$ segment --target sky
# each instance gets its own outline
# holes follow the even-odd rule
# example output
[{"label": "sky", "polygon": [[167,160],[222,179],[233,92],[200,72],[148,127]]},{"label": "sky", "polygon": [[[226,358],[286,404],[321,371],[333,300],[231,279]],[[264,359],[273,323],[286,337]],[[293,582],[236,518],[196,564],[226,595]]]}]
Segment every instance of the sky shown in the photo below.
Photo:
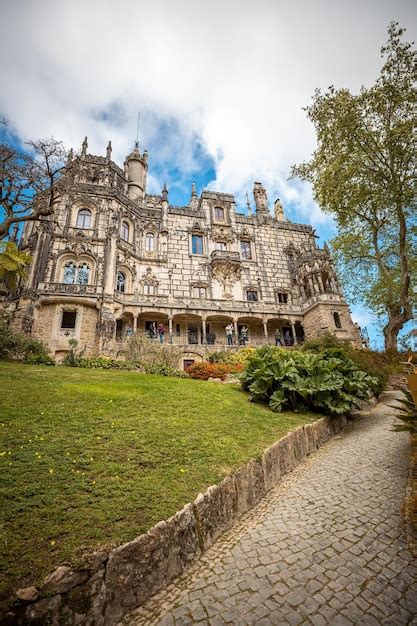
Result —
[{"label": "sky", "polygon": [[[261,181],[267,189],[270,206],[280,196],[289,220],[314,225],[321,244],[336,232],[331,218],[320,211],[307,184],[289,178],[291,165],[308,159],[315,147],[315,133],[302,108],[308,105],[316,88],[345,87],[353,92],[374,82],[381,68],[380,48],[386,40],[389,21],[394,20],[407,29],[406,40],[417,40],[417,2],[413,0],[269,0],[211,0],[207,3],[189,0],[117,0],[2,0],[1,79],[0,113],[8,118],[13,133],[21,141],[53,136],[64,141],[66,146],[78,149],[87,134],[90,154],[104,154],[109,138],[112,142],[114,160],[120,165],[133,146],[140,112],[139,142],[149,153],[148,193],[159,193],[166,181],[171,204],[188,204],[192,180],[200,193],[204,187],[235,194],[239,211],[244,212],[246,190],[252,195],[253,181]],[[354,320],[367,327],[374,346],[383,343],[375,321],[363,307],[353,306]]]}]

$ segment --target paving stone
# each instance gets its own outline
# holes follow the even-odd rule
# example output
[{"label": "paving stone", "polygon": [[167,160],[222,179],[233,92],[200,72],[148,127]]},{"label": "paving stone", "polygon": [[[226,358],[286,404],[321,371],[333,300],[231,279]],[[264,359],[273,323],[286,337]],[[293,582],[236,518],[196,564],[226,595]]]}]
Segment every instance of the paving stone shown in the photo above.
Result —
[{"label": "paving stone", "polygon": [[352,423],[344,434],[307,459],[271,491],[262,502],[214,544],[181,580],[181,584],[171,586],[168,598],[162,591],[137,612],[127,617],[124,623],[141,626],[181,626],[190,624],[281,626],[302,624],[344,626],[412,625],[416,621],[417,589],[412,589],[417,573],[403,536],[401,509],[408,468],[409,440],[407,433],[392,432],[392,410],[386,406],[395,399],[392,393],[370,412]]}]

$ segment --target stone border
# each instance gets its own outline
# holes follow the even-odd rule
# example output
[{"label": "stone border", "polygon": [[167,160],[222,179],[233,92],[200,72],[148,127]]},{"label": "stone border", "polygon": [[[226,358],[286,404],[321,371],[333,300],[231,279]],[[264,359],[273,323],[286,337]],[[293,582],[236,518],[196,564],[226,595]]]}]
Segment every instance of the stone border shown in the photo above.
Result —
[{"label": "stone border", "polygon": [[411,446],[410,465],[407,482],[404,509],[405,524],[407,541],[409,545],[410,552],[412,553],[413,557],[417,558],[417,434],[411,434]]},{"label": "stone border", "polygon": [[[260,460],[251,459],[219,484],[212,486],[168,520],[159,522],[146,533],[108,552],[95,552],[88,557],[80,568],[76,569],[69,564],[61,564],[45,579],[42,588],[29,587],[16,593],[18,599],[1,621],[2,626],[45,623],[53,625],[70,624],[104,626],[116,624],[125,614],[139,607],[153,595],[165,587],[195,560],[225,531],[229,529],[238,518],[253,507],[279,482],[280,478],[296,467],[300,461],[320,448],[323,444],[343,430],[347,423],[347,416],[323,418],[294,430],[265,450]],[[362,410],[371,403],[361,403]]]}]

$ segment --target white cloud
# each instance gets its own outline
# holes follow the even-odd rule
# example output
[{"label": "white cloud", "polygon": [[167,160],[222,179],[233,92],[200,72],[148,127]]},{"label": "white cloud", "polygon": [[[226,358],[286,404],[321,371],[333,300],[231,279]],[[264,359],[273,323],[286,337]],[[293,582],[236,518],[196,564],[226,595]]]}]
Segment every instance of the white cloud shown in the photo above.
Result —
[{"label": "white cloud", "polygon": [[78,146],[87,133],[91,152],[104,153],[108,138],[112,138],[114,158],[121,164],[135,137],[137,110],[142,111],[142,144],[149,148],[152,187],[155,192],[162,181],[152,174],[153,163],[166,171],[174,164],[184,175],[200,167],[193,146],[198,136],[215,164],[216,179],[211,186],[243,196],[246,189],[252,190],[253,180],[261,180],[268,189],[270,205],[277,196],[294,209],[292,217],[328,227],[330,219],[319,211],[307,186],[287,180],[291,164],[306,159],[314,148],[314,131],[300,107],[307,105],[316,86],[325,89],[330,83],[355,89],[374,80],[380,68],[379,48],[385,40],[387,23],[395,18],[408,29],[408,39],[416,35],[416,5],[410,1],[369,0],[344,3],[331,0],[300,0],[291,4],[283,1],[215,0],[201,4],[188,0],[154,0],[152,4],[143,0],[111,2],[107,0],[42,0],[5,0],[3,6],[2,60],[1,81],[3,87],[0,107],[23,139],[53,135],[63,139],[68,146]]}]

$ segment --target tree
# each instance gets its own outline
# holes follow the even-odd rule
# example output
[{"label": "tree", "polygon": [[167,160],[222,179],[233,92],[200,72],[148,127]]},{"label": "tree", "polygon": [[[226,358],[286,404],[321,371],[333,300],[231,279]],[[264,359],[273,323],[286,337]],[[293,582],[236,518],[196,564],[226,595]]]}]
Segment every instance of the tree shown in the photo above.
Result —
[{"label": "tree", "polygon": [[65,161],[66,152],[61,141],[50,139],[27,142],[28,152],[2,141],[0,145],[0,198],[2,210],[0,216],[0,240],[6,239],[13,224],[29,221],[40,220],[45,217],[53,214],[55,202],[63,185],[62,175]]},{"label": "tree", "polygon": [[379,77],[371,88],[362,87],[357,96],[344,89],[329,88],[325,94],[316,89],[312,104],[306,108],[308,118],[313,122],[317,136],[317,147],[310,160],[292,168],[292,175],[312,183],[315,199],[325,212],[334,215],[338,228],[338,235],[331,241],[343,282],[353,302],[362,301],[385,321],[384,334],[386,349],[397,347],[397,336],[404,324],[412,318],[416,292],[412,284],[417,275],[416,237],[417,233],[416,206],[416,162],[417,158],[416,99],[415,79],[417,55],[411,44],[401,40],[405,31],[394,22],[389,25],[387,43],[381,50],[381,55],[385,60]]},{"label": "tree", "polygon": [[18,286],[19,280],[26,276],[27,268],[31,258],[29,254],[24,253],[19,250],[14,242],[9,241],[7,242],[0,242],[0,282],[3,282],[7,290],[13,289]]}]

